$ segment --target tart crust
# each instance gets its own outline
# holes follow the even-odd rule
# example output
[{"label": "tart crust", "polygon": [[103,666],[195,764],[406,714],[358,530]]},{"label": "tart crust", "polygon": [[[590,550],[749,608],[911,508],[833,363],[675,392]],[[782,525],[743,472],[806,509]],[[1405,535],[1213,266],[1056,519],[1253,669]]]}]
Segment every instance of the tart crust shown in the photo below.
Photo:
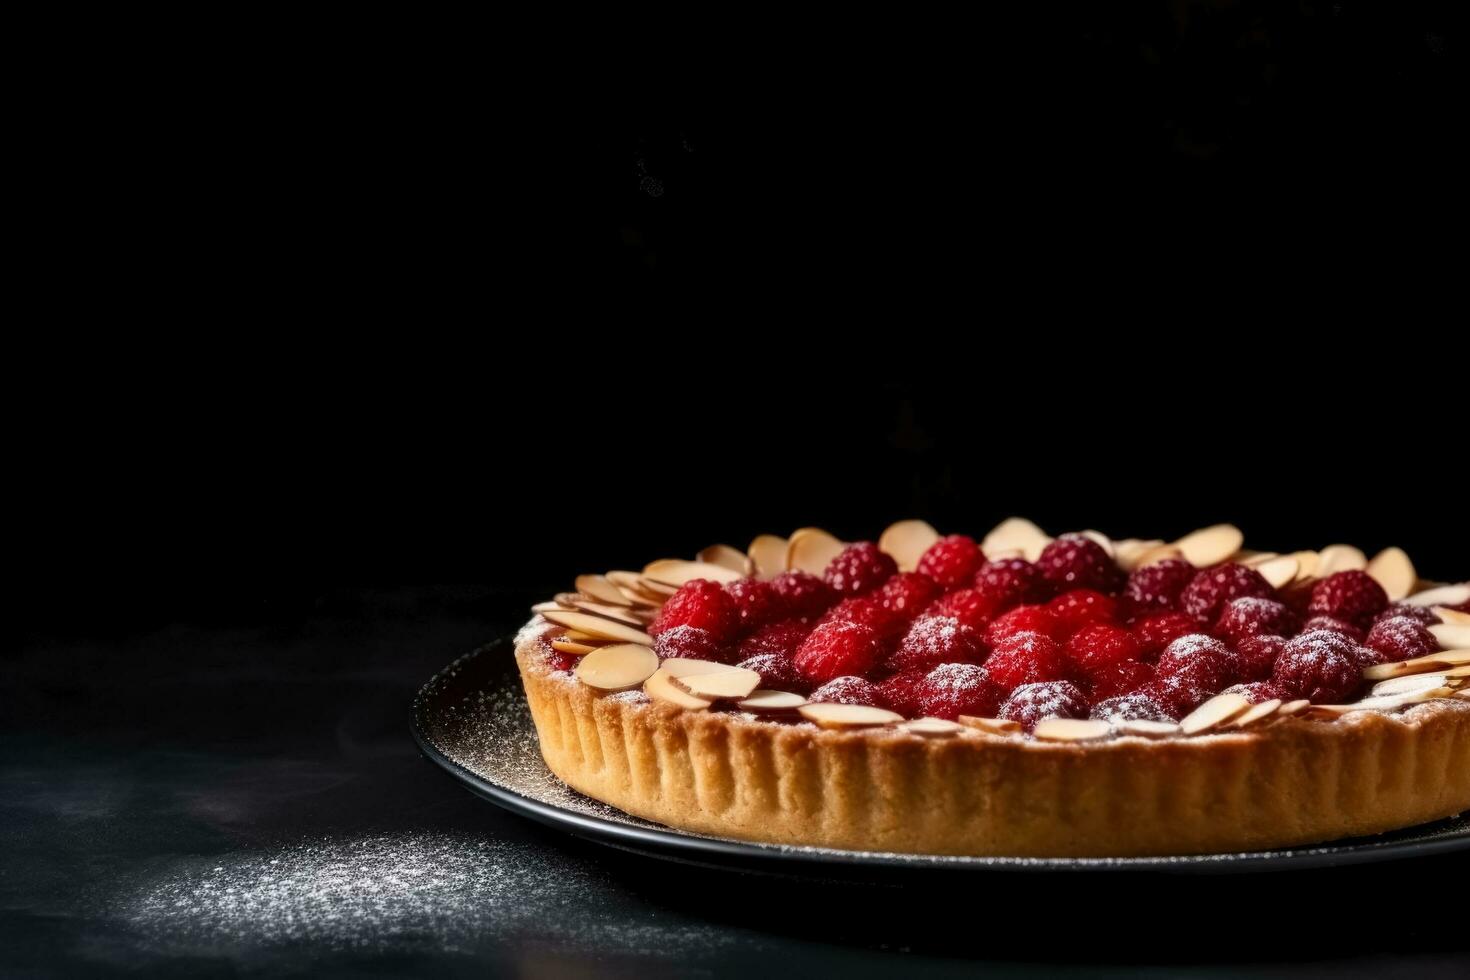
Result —
[{"label": "tart crust", "polygon": [[1053,743],[991,735],[971,729],[949,738],[928,738],[894,729],[828,730],[731,713],[685,710],[635,697],[608,696],[548,667],[544,622],[538,617],[517,637],[516,656],[544,759],[553,773],[580,792],[639,817],[680,829],[752,841],[906,853],[1053,857],[1175,855],[1241,851],[1312,843],[1389,831],[1455,815],[1470,808],[1470,701],[1437,699],[1395,715],[1358,711],[1332,721],[1287,718],[1257,730],[1158,740],[1127,736],[1093,743]]}]

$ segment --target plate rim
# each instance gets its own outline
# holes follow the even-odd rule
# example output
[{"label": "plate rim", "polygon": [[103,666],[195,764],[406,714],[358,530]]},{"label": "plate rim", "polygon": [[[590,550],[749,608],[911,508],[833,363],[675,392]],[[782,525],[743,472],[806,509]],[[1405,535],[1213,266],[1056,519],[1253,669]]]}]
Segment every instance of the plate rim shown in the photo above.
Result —
[{"label": "plate rim", "polygon": [[423,754],[473,793],[509,811],[606,845],[628,847],[675,859],[665,851],[690,852],[707,857],[750,860],[773,865],[809,865],[934,871],[1020,871],[1221,873],[1283,871],[1373,863],[1470,849],[1470,827],[1460,834],[1436,840],[1335,843],[1277,850],[1191,855],[1119,857],[1038,857],[907,854],[782,845],[695,835],[672,828],[642,827],[579,813],[525,795],[466,768],[439,748],[421,725],[420,711],[432,693],[429,688],[443,675],[466,662],[513,641],[507,636],[460,656],[430,677],[416,692],[409,707],[411,735]]}]

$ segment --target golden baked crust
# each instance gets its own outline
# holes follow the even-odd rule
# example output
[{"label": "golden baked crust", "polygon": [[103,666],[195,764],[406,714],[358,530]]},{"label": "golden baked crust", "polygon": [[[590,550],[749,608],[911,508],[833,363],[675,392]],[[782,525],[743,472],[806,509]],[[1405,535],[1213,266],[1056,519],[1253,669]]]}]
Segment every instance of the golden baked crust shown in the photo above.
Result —
[{"label": "golden baked crust", "polygon": [[634,696],[607,695],[548,668],[543,625],[534,620],[517,640],[516,657],[545,762],[556,775],[578,791],[640,817],[682,829],[745,840],[905,853],[1028,856],[1129,856],[1228,852],[1295,845],[1377,833],[1439,819],[1470,809],[1470,702],[1429,701],[1396,715],[1358,711],[1333,721],[1287,718],[1255,731],[1161,740],[1122,736],[1105,742],[1061,744],[994,736],[972,730],[951,738],[927,738],[892,729],[833,730],[761,720],[744,714],[686,711]]}]

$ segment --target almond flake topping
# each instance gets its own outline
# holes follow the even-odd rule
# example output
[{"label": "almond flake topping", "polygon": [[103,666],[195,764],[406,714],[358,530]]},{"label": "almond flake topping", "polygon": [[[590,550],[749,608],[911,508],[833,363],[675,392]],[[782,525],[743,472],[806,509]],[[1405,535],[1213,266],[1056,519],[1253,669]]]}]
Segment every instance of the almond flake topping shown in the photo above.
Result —
[{"label": "almond flake topping", "polygon": [[883,532],[878,541],[879,549],[893,557],[900,572],[915,571],[919,559],[927,549],[939,540],[939,534],[932,526],[921,520],[906,520],[892,524]]},{"label": "almond flake topping", "polygon": [[630,689],[642,684],[656,672],[659,666],[657,656],[646,646],[629,643],[598,648],[585,655],[578,663],[574,672],[578,679],[589,686],[603,690],[614,691]]},{"label": "almond flake topping", "polygon": [[902,716],[894,712],[870,706],[832,703],[813,703],[801,707],[797,710],[805,718],[824,728],[845,728],[882,726],[894,724],[904,721]]},{"label": "almond flake topping", "polygon": [[1208,567],[1229,559],[1239,551],[1244,541],[1243,533],[1234,525],[1220,524],[1195,531],[1181,538],[1174,543],[1182,553],[1184,558],[1197,567]]},{"label": "almond flake topping", "polygon": [[601,639],[648,645],[652,642],[651,637],[643,631],[591,613],[576,611],[555,610],[541,613],[547,621]]},{"label": "almond flake topping", "polygon": [[1038,722],[1033,733],[1037,739],[1045,741],[1070,742],[1091,741],[1104,738],[1111,734],[1111,726],[1105,721],[1090,719],[1045,718]]},{"label": "almond flake topping", "polygon": [[1418,575],[1407,554],[1401,548],[1389,547],[1378,553],[1366,566],[1366,572],[1382,586],[1391,601],[1401,600],[1410,594],[1418,580]]},{"label": "almond flake topping", "polygon": [[1250,702],[1244,697],[1237,694],[1228,693],[1218,695],[1206,701],[1180,722],[1181,731],[1187,736],[1206,732],[1239,716],[1250,708]]}]

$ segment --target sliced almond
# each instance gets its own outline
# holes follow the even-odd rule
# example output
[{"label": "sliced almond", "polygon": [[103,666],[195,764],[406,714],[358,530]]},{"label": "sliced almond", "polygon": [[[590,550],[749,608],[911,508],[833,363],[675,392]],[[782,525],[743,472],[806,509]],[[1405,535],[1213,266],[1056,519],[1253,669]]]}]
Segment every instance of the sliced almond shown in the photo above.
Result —
[{"label": "sliced almond", "polygon": [[1299,561],[1299,567],[1295,581],[1300,582],[1309,581],[1316,577],[1316,572],[1320,559],[1318,552],[1310,550],[1293,552],[1291,556]]},{"label": "sliced almond", "polygon": [[1132,571],[1137,565],[1137,559],[1149,550],[1162,546],[1166,543],[1159,539],[1143,539],[1129,538],[1114,542],[1115,557],[1120,567],[1127,571]]},{"label": "sliced almond", "polygon": [[1378,697],[1399,695],[1446,686],[1447,676],[1443,673],[1428,673],[1430,674],[1408,675],[1389,679],[1375,684],[1371,691],[1371,696]]},{"label": "sliced almond", "polygon": [[932,717],[924,717],[904,722],[897,725],[898,729],[914,734],[926,737],[942,737],[951,736],[963,731],[964,727],[953,721]]},{"label": "sliced almond", "polygon": [[722,583],[734,581],[744,577],[744,573],[724,566],[701,561],[685,561],[674,559],[663,559],[649,564],[643,571],[642,584],[646,589],[650,583],[676,589],[695,579],[705,579]]},{"label": "sliced almond", "polygon": [[1021,549],[1017,548],[1011,549],[998,549],[984,555],[987,561],[992,561],[996,562],[1004,560],[1015,559],[1023,559],[1025,555]]},{"label": "sliced almond", "polygon": [[637,589],[642,576],[636,572],[625,570],[615,570],[605,573],[605,578],[621,589]]},{"label": "sliced almond", "polygon": [[1175,735],[1180,732],[1180,727],[1177,723],[1146,720],[1124,720],[1115,723],[1113,727],[1119,734],[1153,738]]},{"label": "sliced almond", "polygon": [[1470,625],[1459,623],[1439,623],[1427,627],[1429,631],[1445,650],[1452,650],[1470,648]]},{"label": "sliced almond", "polygon": [[1295,580],[1300,570],[1300,563],[1297,557],[1289,555],[1271,558],[1256,565],[1256,571],[1264,577],[1273,588],[1281,589]]},{"label": "sliced almond", "polygon": [[1408,604],[1416,606],[1456,606],[1461,605],[1470,600],[1470,582],[1461,584],[1436,587],[1410,595],[1404,601]]},{"label": "sliced almond", "polygon": [[1023,518],[1012,517],[1003,521],[990,531],[981,542],[981,549],[988,559],[994,560],[993,553],[1019,548],[1027,560],[1034,561],[1040,556],[1041,552],[1052,539],[1037,525]]},{"label": "sliced almond", "polygon": [[1397,601],[1406,597],[1414,588],[1418,580],[1418,575],[1408,556],[1401,548],[1390,547],[1381,551],[1367,563],[1366,572],[1383,587],[1390,600]]},{"label": "sliced almond", "polygon": [[599,647],[570,640],[564,637],[556,637],[549,642],[552,648],[566,654],[577,656],[585,656]]},{"label": "sliced almond", "polygon": [[646,620],[631,611],[629,607],[612,606],[592,601],[588,599],[579,599],[574,604],[577,610],[593,614],[618,623],[635,628],[641,628],[646,625]]},{"label": "sliced almond", "polygon": [[580,660],[575,669],[575,674],[579,680],[592,687],[611,691],[630,689],[642,684],[657,671],[659,664],[657,656],[647,646],[631,643],[600,647],[588,653]]},{"label": "sliced almond", "polygon": [[1206,732],[1239,716],[1251,707],[1250,702],[1243,696],[1231,693],[1223,693],[1215,696],[1206,701],[1180,722],[1181,732],[1187,736]]},{"label": "sliced almond", "polygon": [[542,613],[565,608],[554,601],[545,601],[534,604],[530,609],[536,613]]},{"label": "sliced almond", "polygon": [[878,726],[898,723],[904,720],[902,716],[894,712],[879,708],[862,705],[827,703],[813,703],[802,706],[798,710],[803,717],[824,728],[845,728]]},{"label": "sliced almond", "polygon": [[1012,735],[1020,733],[1022,729],[1021,724],[1012,720],[961,715],[957,719],[958,723],[964,726],[996,735]]},{"label": "sliced almond", "polygon": [[1351,712],[1365,710],[1356,704],[1344,705],[1310,704],[1302,712],[1303,717],[1322,719],[1334,719],[1339,718]]},{"label": "sliced almond", "polygon": [[845,547],[844,543],[829,533],[818,528],[802,528],[794,532],[789,540],[785,563],[787,568],[799,570],[820,576],[828,565]]},{"label": "sliced almond", "polygon": [[1172,544],[1160,544],[1144,552],[1135,559],[1133,568],[1144,568],[1162,561],[1174,559],[1183,558],[1183,552],[1176,546]]},{"label": "sliced almond", "polygon": [[1089,529],[1076,532],[1100,545],[1110,558],[1116,559],[1116,550],[1113,541],[1101,532]]},{"label": "sliced almond", "polygon": [[694,674],[678,677],[671,676],[676,686],[697,697],[715,700],[726,699],[738,700],[748,697],[758,688],[761,680],[760,674],[752,670],[738,668],[727,672]]},{"label": "sliced almond", "polygon": [[713,703],[713,699],[707,699],[691,694],[677,685],[672,675],[659,668],[643,682],[643,689],[650,698],[687,710],[702,710],[707,708]]},{"label": "sliced almond", "polygon": [[602,637],[596,637],[580,631],[572,629],[563,629],[563,638],[586,645],[598,646],[605,645],[610,641]]},{"label": "sliced almond", "polygon": [[1183,554],[1184,558],[1197,567],[1207,567],[1227,560],[1239,551],[1243,543],[1243,533],[1235,526],[1228,524],[1218,524],[1192,532],[1173,543]]},{"label": "sliced almond", "polygon": [[1322,549],[1318,554],[1318,561],[1314,573],[1314,578],[1326,578],[1340,571],[1367,569],[1367,556],[1359,549],[1351,545],[1335,544]]},{"label": "sliced almond", "polygon": [[755,566],[758,576],[763,579],[771,579],[785,570],[786,555],[789,542],[786,538],[772,535],[760,535],[753,540],[748,549],[748,554]]},{"label": "sliced almond", "polygon": [[743,673],[750,672],[745,668],[740,668],[717,662],[686,658],[670,658],[662,662],[661,669],[674,678],[681,678],[706,674],[724,673],[731,672]]},{"label": "sliced almond", "polygon": [[554,610],[540,614],[548,621],[575,630],[593,637],[614,641],[638,644],[651,644],[652,638],[643,631],[594,614],[578,611]]},{"label": "sliced almond", "polygon": [[1470,648],[1459,650],[1448,650],[1414,659],[1377,665],[1367,668],[1364,672],[1364,677],[1369,680],[1378,681],[1402,676],[1441,672],[1447,668],[1470,664]]},{"label": "sliced almond", "polygon": [[591,598],[578,592],[562,592],[555,595],[554,600],[561,608],[571,609],[576,608],[577,603],[581,601],[586,601]]},{"label": "sliced almond", "polygon": [[747,554],[726,544],[714,544],[700,551],[696,557],[701,562],[717,565],[738,572],[740,576],[747,577],[753,573],[753,563]]},{"label": "sliced almond", "polygon": [[614,583],[603,575],[585,574],[575,578],[575,586],[579,592],[603,604],[615,606],[627,606],[631,602]]},{"label": "sliced almond", "polygon": [[1274,715],[1279,718],[1289,717],[1300,713],[1310,706],[1310,701],[1303,699],[1284,702]]},{"label": "sliced almond", "polygon": [[919,559],[940,537],[936,529],[922,520],[912,519],[891,524],[878,539],[878,548],[893,558],[901,572],[915,571]]},{"label": "sliced almond", "polygon": [[1436,606],[1432,609],[1438,616],[1443,623],[1458,624],[1470,624],[1470,613],[1468,613],[1442,606]]},{"label": "sliced almond", "polygon": [[1391,695],[1369,697],[1361,700],[1351,707],[1362,710],[1388,711],[1431,700],[1452,697],[1455,693],[1453,688],[1442,686],[1433,688],[1412,691]]},{"label": "sliced almond", "polygon": [[1105,721],[1089,719],[1046,718],[1038,722],[1033,732],[1035,738],[1045,741],[1072,742],[1091,741],[1108,737],[1112,732],[1111,726]]},{"label": "sliced almond", "polygon": [[745,710],[759,712],[791,711],[810,703],[802,696],[794,693],[772,690],[756,690],[747,697],[737,702],[737,706]]},{"label": "sliced almond", "polygon": [[1225,726],[1234,729],[1244,729],[1271,716],[1281,707],[1282,703],[1281,699],[1270,699],[1253,705]]},{"label": "sliced almond", "polygon": [[1242,548],[1233,558],[1233,562],[1250,567],[1254,567],[1273,558],[1279,557],[1279,553],[1266,551],[1260,551]]},{"label": "sliced almond", "polygon": [[1459,681],[1465,679],[1470,679],[1470,665],[1453,667],[1443,671],[1444,676],[1451,681]]},{"label": "sliced almond", "polygon": [[651,600],[661,604],[678,591],[676,586],[666,584],[645,578],[640,580],[639,588],[642,592],[651,596]]}]

